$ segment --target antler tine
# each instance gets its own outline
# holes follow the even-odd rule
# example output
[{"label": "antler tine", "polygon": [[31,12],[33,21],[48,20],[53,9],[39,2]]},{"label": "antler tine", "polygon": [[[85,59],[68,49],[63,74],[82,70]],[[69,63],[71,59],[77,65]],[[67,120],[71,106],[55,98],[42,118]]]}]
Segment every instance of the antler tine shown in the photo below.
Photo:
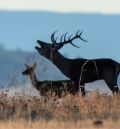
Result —
[{"label": "antler tine", "polygon": [[75,45],[71,42],[70,44],[77,48],[81,48]]},{"label": "antler tine", "polygon": [[53,43],[55,43],[54,34],[55,36],[56,30],[53,34]]},{"label": "antler tine", "polygon": [[82,35],[83,31],[81,31],[80,36]]},{"label": "antler tine", "polygon": [[68,41],[71,41],[72,34],[70,37],[69,35]]},{"label": "antler tine", "polygon": [[77,46],[72,43],[72,41],[76,38],[77,38],[79,31],[80,30],[78,30],[75,37],[71,38],[73,36],[71,35],[68,40],[72,46],[79,48],[81,48]]},{"label": "antler tine", "polygon": [[53,32],[51,36],[51,40],[53,43]]},{"label": "antler tine", "polygon": [[66,36],[68,32],[66,32],[64,36],[64,42],[66,42]]},{"label": "antler tine", "polygon": [[[65,39],[64,43],[65,41],[65,44],[69,43],[75,47],[79,48],[79,47],[73,44],[72,41],[73,40],[75,40],[73,38],[75,37],[71,38],[73,36],[71,35],[70,35],[67,42]],[[68,32],[67,31],[67,33],[68,33]]]},{"label": "antler tine", "polygon": [[55,41],[54,36],[57,31],[53,32],[53,34],[51,35],[51,39],[52,43],[56,43],[56,39]]},{"label": "antler tine", "polygon": [[61,43],[64,35],[65,34],[63,34],[60,39],[60,41]]},{"label": "antler tine", "polygon": [[56,43],[58,38],[59,37],[56,37],[55,42]]},{"label": "antler tine", "polygon": [[80,30],[79,29],[76,33],[76,36],[80,36],[83,32],[82,30],[81,34],[79,34]]},{"label": "antler tine", "polygon": [[76,36],[78,36],[82,41],[87,42],[89,41],[87,41],[81,37],[81,36],[83,32],[82,30],[80,34],[77,33],[79,33],[79,29],[76,34]]}]

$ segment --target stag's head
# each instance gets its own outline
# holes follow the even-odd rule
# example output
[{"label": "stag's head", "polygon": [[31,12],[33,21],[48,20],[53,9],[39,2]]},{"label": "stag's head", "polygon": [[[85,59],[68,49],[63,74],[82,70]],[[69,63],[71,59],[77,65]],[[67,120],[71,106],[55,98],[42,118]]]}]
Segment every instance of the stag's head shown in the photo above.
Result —
[{"label": "stag's head", "polygon": [[56,31],[51,35],[51,43],[47,43],[39,40],[37,40],[37,43],[40,45],[35,47],[40,54],[45,57],[49,59],[51,58],[51,54],[54,52],[56,52],[61,49],[64,45],[69,44],[70,44],[75,47],[79,48],[79,47],[73,44],[73,41],[76,39],[80,39],[85,42],[88,42],[81,37],[81,36],[83,32],[82,30],[82,32],[78,31],[77,31],[75,36],[72,36],[72,35],[67,38],[66,39],[67,35],[68,32],[62,35],[59,42],[56,40],[59,38],[56,37],[55,39],[55,35]]},{"label": "stag's head", "polygon": [[30,66],[26,64],[25,65],[26,69],[21,73],[24,75],[30,75],[34,74],[35,69],[36,65],[36,61],[32,66]]}]

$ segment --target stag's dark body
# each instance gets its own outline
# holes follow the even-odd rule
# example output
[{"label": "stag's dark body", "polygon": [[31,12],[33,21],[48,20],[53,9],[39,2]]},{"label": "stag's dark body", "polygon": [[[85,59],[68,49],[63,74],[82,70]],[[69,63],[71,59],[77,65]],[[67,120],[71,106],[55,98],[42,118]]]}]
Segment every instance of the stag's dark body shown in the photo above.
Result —
[{"label": "stag's dark body", "polygon": [[[76,39],[74,38],[79,38],[83,40],[80,36],[81,36],[82,33],[79,34],[79,36],[77,32],[76,36],[67,40],[64,37],[64,42],[56,43],[56,39],[55,41],[53,37],[54,36],[54,32],[52,36],[51,35],[51,40],[53,44],[47,43],[39,40],[37,41],[41,47],[35,46],[37,47],[35,47],[40,54],[50,60],[59,68],[61,72],[73,81],[74,81],[76,87],[76,91],[74,92],[78,92],[79,90],[79,84],[82,85],[81,90],[83,94],[85,94],[84,87],[85,83],[94,82],[92,81],[100,80],[104,80],[110,89],[114,94],[114,92],[118,93],[117,78],[120,71],[120,64],[117,62],[111,59],[90,59],[92,60],[84,59],[68,59],[63,56],[59,51],[64,45],[68,43],[72,43],[72,40]],[[84,66],[85,62],[87,64]],[[80,75],[81,77],[81,82],[80,79]]]},{"label": "stag's dark body", "polygon": [[69,77],[77,83],[78,83],[80,77],[81,75],[81,80],[80,85],[84,85],[85,83],[92,82],[96,80],[100,80],[101,79],[105,80],[105,81],[111,90],[113,90],[115,85],[116,87],[117,85],[117,78],[119,73],[119,69],[120,65],[115,61],[111,59],[100,59],[88,60],[88,63],[84,66],[83,71],[84,72],[80,75],[82,68],[82,67],[87,60],[88,59],[76,59],[72,61],[71,60],[71,65],[69,69]]},{"label": "stag's dark body", "polygon": [[[120,68],[120,64],[117,62],[111,59],[95,59],[91,60],[85,59],[68,59],[63,56],[58,52],[54,52],[52,55],[52,61],[61,71],[61,72],[73,81],[75,82],[76,86],[76,91],[80,90],[79,89],[79,83],[80,77],[81,75],[81,80],[80,85],[84,85],[86,83],[92,82],[98,80],[104,80],[112,92],[118,92],[118,88],[116,88],[117,84],[117,78],[119,74]],[[86,65],[84,66],[82,74],[81,73],[82,67],[86,61],[88,61]],[[49,57],[46,58],[50,59]]]}]

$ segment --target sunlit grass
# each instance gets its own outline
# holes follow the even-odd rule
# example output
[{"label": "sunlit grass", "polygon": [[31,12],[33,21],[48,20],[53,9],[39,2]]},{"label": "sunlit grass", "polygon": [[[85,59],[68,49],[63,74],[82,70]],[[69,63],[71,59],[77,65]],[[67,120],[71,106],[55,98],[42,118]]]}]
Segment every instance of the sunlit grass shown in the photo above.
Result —
[{"label": "sunlit grass", "polygon": [[[25,128],[25,129],[29,128],[36,129],[68,129],[66,128],[73,129],[83,128],[84,129],[89,128],[93,129],[97,127],[95,126],[100,126],[100,128],[107,129],[107,128],[112,129],[114,126],[114,129],[118,129],[120,126],[120,95],[111,96],[109,95],[102,95],[98,92],[93,92],[89,93],[86,97],[78,96],[79,95],[74,96],[69,94],[60,99],[56,98],[54,95],[50,95],[49,97],[45,99],[38,96],[38,97],[29,96],[25,94],[22,94],[16,93],[15,96],[10,97],[6,92],[1,91],[0,94],[0,129],[7,128],[11,129],[14,128],[21,129]],[[98,123],[95,122],[98,121]]]}]

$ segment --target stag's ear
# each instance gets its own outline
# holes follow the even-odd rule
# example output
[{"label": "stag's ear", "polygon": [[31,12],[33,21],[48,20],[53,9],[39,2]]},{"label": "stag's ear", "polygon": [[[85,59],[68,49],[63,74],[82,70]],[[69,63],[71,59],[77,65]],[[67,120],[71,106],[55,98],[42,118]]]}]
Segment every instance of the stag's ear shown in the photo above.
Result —
[{"label": "stag's ear", "polygon": [[34,61],[33,68],[34,69],[35,69],[37,65],[36,61],[35,63]]},{"label": "stag's ear", "polygon": [[29,67],[26,63],[25,66],[26,68],[30,68]]}]

